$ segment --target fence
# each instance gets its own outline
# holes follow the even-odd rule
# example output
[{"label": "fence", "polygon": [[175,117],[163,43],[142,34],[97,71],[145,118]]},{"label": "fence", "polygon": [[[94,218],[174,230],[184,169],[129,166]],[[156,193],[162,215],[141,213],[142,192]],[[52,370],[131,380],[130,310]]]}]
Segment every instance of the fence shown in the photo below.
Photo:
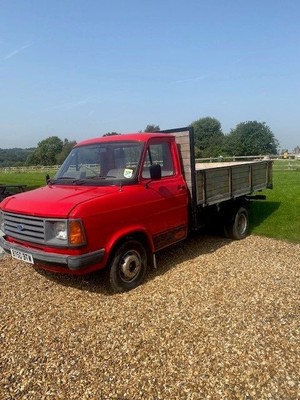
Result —
[{"label": "fence", "polygon": [[0,173],[23,173],[38,172],[45,173],[56,172],[60,166],[58,165],[54,165],[50,166],[29,166],[9,167],[1,167],[0,169]]},{"label": "fence", "polygon": [[217,157],[201,158],[197,158],[195,161],[197,162],[195,163],[202,163],[230,161],[250,161],[266,159],[271,159],[271,156],[256,155],[254,156],[237,156],[225,157],[221,156]]},{"label": "fence", "polygon": [[300,158],[295,158],[285,159],[282,157],[277,155],[265,156],[259,155],[257,156],[244,156],[228,157],[206,158],[202,158],[196,159],[196,163],[203,163],[233,161],[251,161],[268,159],[274,161],[273,166],[273,171],[300,171]]},{"label": "fence", "polygon": [[280,160],[276,160],[273,165],[273,170],[276,171],[300,171],[300,160],[292,159],[288,160],[284,159],[278,159]]},{"label": "fence", "polygon": [[[196,159],[196,163],[220,162],[225,161],[252,161],[257,160],[270,159],[274,161],[273,170],[291,170],[289,171],[295,170],[300,171],[300,159],[284,159],[277,155],[273,156],[266,156],[258,155],[256,156],[246,156],[226,157],[206,158],[202,158]],[[50,166],[30,166],[8,167],[0,167],[0,173],[26,173],[35,172],[48,173],[53,175],[59,169],[60,165],[54,165]]]}]

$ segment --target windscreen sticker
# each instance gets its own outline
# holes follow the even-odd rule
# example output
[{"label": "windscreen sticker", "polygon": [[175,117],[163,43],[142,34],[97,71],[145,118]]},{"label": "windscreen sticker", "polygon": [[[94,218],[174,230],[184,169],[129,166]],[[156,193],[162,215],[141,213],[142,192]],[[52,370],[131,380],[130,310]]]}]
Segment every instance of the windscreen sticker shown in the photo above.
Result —
[{"label": "windscreen sticker", "polygon": [[126,168],[125,170],[124,168],[124,174],[123,174],[125,178],[132,178],[133,172],[133,170],[131,169]]}]

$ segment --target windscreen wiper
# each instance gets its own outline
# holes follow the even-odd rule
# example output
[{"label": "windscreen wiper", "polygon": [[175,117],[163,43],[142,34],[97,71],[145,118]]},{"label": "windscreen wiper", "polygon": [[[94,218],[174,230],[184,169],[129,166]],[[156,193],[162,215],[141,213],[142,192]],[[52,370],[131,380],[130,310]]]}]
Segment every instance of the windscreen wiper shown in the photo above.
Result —
[{"label": "windscreen wiper", "polygon": [[61,177],[54,179],[50,179],[46,182],[51,185],[59,183],[61,181],[69,181],[73,184],[82,184],[84,181],[84,179],[80,179],[72,177]]}]

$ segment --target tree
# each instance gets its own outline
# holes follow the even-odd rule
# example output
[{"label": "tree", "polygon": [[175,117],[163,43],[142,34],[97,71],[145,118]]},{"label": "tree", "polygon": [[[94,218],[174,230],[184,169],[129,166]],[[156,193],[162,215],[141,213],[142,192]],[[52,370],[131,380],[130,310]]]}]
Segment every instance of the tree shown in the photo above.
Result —
[{"label": "tree", "polygon": [[57,161],[56,160],[56,155],[62,152],[63,145],[63,141],[56,136],[52,136],[46,139],[45,139],[38,143],[38,146],[32,154],[28,158],[26,163],[29,165],[55,165]]},{"label": "tree", "polygon": [[238,124],[235,129],[231,130],[230,134],[226,137],[225,144],[225,150],[229,155],[244,156],[256,155],[277,154],[277,149],[279,144],[273,133],[265,122],[247,121]]},{"label": "tree", "polygon": [[160,127],[157,125],[152,124],[148,124],[145,129],[144,132],[153,132],[160,131]]},{"label": "tree", "polygon": [[204,117],[192,122],[191,126],[194,128],[195,146],[195,157],[215,157],[219,156],[222,152],[222,145],[224,137],[221,127],[221,123],[217,119],[210,117]]},{"label": "tree", "polygon": [[59,153],[55,156],[57,165],[58,164],[62,164],[63,162],[71,151],[74,146],[76,145],[76,141],[69,141],[68,139],[64,139],[63,147],[60,153]]},{"label": "tree", "polygon": [[10,149],[0,149],[0,167],[21,166],[25,164],[26,160],[30,154],[32,154],[34,150],[34,148],[21,149],[22,148],[14,148]]}]

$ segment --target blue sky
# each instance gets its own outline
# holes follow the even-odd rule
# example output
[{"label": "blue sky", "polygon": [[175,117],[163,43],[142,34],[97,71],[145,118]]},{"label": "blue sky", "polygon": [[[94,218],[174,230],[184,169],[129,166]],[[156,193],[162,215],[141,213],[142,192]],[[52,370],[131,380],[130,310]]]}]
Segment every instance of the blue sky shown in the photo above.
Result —
[{"label": "blue sky", "polygon": [[52,135],[78,141],[113,131],[132,132],[145,129],[147,124],[155,124],[165,129],[185,126],[202,117],[210,116],[220,120],[224,133],[229,133],[238,123],[253,120],[266,122],[280,143],[280,148],[294,149],[300,142],[300,4],[297,0],[189,0],[183,1],[171,0],[50,0],[0,0],[0,148],[35,147],[40,141]]}]

